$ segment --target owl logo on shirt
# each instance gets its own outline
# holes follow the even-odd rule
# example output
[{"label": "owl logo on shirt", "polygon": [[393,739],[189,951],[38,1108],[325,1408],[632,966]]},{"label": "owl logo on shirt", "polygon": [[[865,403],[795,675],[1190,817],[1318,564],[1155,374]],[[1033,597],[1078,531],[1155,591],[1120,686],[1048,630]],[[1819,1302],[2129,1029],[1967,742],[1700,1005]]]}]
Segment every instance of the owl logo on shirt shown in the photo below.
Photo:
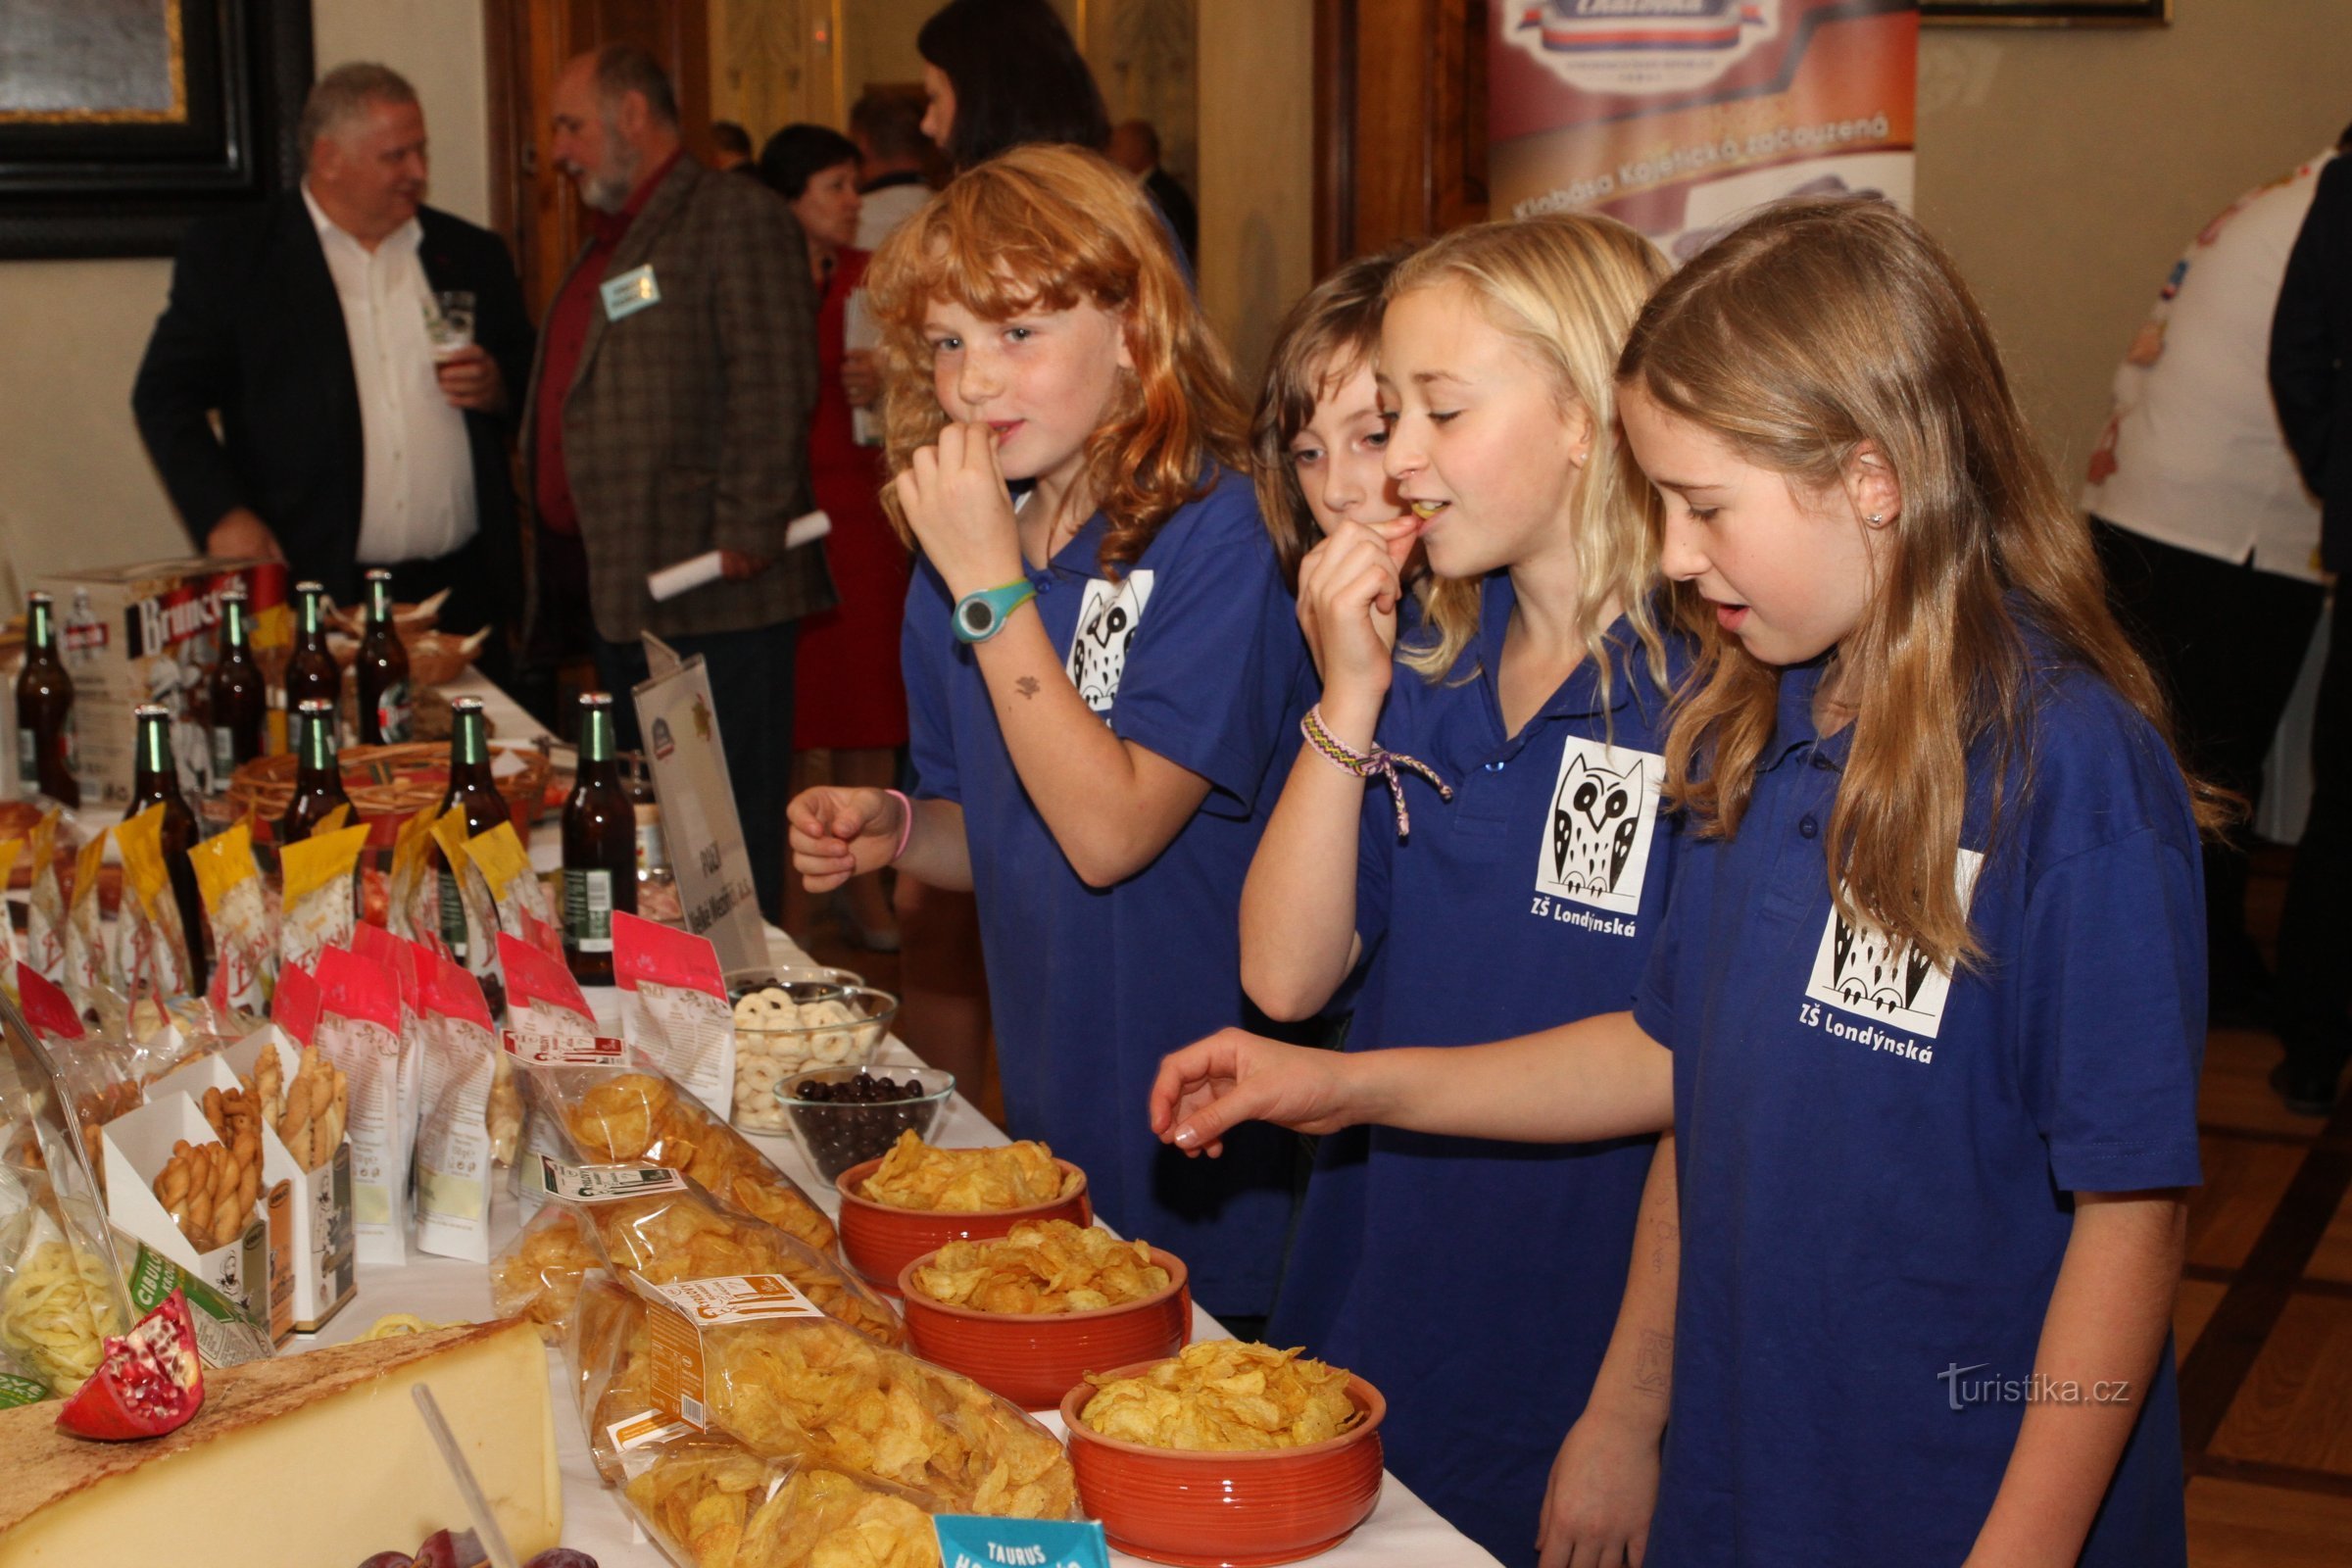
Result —
[{"label": "owl logo on shirt", "polygon": [[1637,913],[1645,877],[1664,760],[1656,755],[1612,748],[1590,738],[1571,736],[1565,740],[1538,862],[1537,892],[1619,913]]},{"label": "owl logo on shirt", "polygon": [[1099,578],[1088,580],[1065,667],[1071,681],[1091,710],[1101,714],[1111,710],[1122,679],[1128,654],[1152,591],[1153,571],[1141,568],[1131,570],[1118,583]]},{"label": "owl logo on shirt", "polygon": [[[1948,997],[1951,971],[1864,916],[1846,917],[1832,906],[1805,994],[1807,998],[1870,1020],[1934,1039],[1937,1035]],[[1982,855],[1962,849],[1955,876],[1964,906],[1970,901]]]}]

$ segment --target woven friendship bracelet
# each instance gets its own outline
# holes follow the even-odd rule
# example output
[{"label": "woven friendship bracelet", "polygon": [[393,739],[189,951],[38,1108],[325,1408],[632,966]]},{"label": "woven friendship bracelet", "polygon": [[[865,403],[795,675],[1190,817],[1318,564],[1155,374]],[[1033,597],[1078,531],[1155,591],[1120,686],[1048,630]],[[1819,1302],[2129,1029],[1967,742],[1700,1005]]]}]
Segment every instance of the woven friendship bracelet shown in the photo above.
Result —
[{"label": "woven friendship bracelet", "polygon": [[1323,757],[1347,772],[1368,780],[1377,776],[1385,781],[1394,801],[1399,838],[1410,835],[1409,811],[1397,770],[1402,769],[1417,774],[1437,789],[1442,799],[1450,802],[1453,792],[1431,766],[1409,756],[1390,752],[1375,745],[1368,754],[1357,754],[1335,740],[1321,723],[1319,704],[1302,716],[1300,728],[1305,740]]}]

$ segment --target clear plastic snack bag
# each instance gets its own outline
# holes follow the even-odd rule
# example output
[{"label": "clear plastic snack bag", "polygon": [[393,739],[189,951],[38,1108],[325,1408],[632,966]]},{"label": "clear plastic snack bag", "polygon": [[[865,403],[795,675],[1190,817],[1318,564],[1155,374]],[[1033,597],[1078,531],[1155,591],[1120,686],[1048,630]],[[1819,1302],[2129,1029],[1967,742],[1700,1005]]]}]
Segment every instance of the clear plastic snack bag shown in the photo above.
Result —
[{"label": "clear plastic snack bag", "polygon": [[621,989],[622,1035],[723,1119],[730,1113],[734,1098],[736,1049],[733,1014],[716,950],[709,939],[616,910],[612,922],[615,984]]},{"label": "clear plastic snack bag", "polygon": [[251,822],[242,819],[190,851],[190,858],[214,938],[214,964],[206,996],[219,1006],[257,1012],[268,1008],[274,984],[278,956],[277,911],[272,906],[252,846]]},{"label": "clear plastic snack bag", "polygon": [[893,1309],[838,1262],[772,1225],[727,1210],[683,1174],[662,1167],[615,1165],[566,1166],[548,1160],[529,1178],[546,1186],[557,1201],[542,1211],[492,1266],[493,1302],[502,1315],[522,1315],[560,1332],[577,1295],[581,1274],[595,1267],[662,1284],[719,1274],[782,1274],[821,1310],[879,1345],[901,1348],[906,1345],[906,1329]]},{"label": "clear plastic snack bag", "polygon": [[102,918],[100,872],[107,834],[103,829],[82,845],[75,858],[75,872],[63,934],[63,984],[78,1008],[89,1008],[99,991],[112,989],[114,970]]},{"label": "clear plastic snack bag", "polygon": [[316,970],[325,950],[348,947],[355,930],[354,877],[369,829],[364,824],[330,831],[322,827],[301,843],[285,846],[280,854],[283,876],[283,912],[280,927],[279,957],[281,965],[297,964]]},{"label": "clear plastic snack bag", "polygon": [[52,808],[41,816],[29,835],[30,879],[25,962],[45,977],[61,984],[65,975],[65,936],[67,908],[55,862],[62,808]]},{"label": "clear plastic snack bag", "polygon": [[389,927],[395,935],[446,952],[439,925],[439,892],[432,862],[434,808],[427,806],[404,818],[395,838],[387,886]]},{"label": "clear plastic snack bag", "polygon": [[420,1109],[416,1147],[416,1214],[417,1243],[421,1251],[487,1262],[495,1135],[493,1090],[502,1054],[495,1043],[488,1006],[474,978],[447,956],[410,945],[419,973]]},{"label": "clear plastic snack bag", "polygon": [[352,1205],[359,1261],[371,1263],[406,1261],[408,1145],[400,1119],[399,1060],[401,1012],[397,979],[378,964],[344,948],[328,948],[319,956],[318,976],[321,1004],[314,1041],[319,1056],[343,1075],[347,1116],[342,1132],[351,1142]]}]

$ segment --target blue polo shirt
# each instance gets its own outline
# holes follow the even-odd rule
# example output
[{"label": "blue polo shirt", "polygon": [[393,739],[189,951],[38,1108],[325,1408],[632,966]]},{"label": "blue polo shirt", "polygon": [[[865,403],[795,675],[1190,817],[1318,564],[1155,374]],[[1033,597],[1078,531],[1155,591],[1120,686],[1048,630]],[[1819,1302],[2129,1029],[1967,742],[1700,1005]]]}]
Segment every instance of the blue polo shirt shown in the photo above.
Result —
[{"label": "blue polo shirt", "polygon": [[[1658,807],[1667,698],[1623,619],[1610,630],[1614,678],[1604,699],[1594,661],[1582,662],[1516,735],[1505,734],[1496,677],[1515,594],[1505,571],[1484,582],[1478,634],[1438,682],[1398,665],[1377,733],[1381,745],[1430,762],[1456,793],[1448,804],[1419,778],[1405,777],[1412,832],[1399,841],[1390,792],[1376,782],[1365,791],[1357,879],[1357,930],[1367,956],[1347,1049],[1464,1045],[1513,1036],[1628,1006],[1664,908],[1677,836]],[[1323,1140],[1271,1337],[1360,1372],[1391,1401],[1382,1437],[1391,1468],[1446,1518],[1506,1563],[1532,1563],[1546,1477],[1567,1429],[1582,1411],[1617,1317],[1652,1139],[1560,1148],[1437,1137],[1376,1127]]]},{"label": "blue polo shirt", "polygon": [[962,806],[972,863],[1008,1131],[1044,1142],[1086,1170],[1097,1210],[1120,1232],[1166,1248],[1187,1261],[1196,1298],[1214,1313],[1263,1315],[1270,1307],[1292,1214],[1297,1140],[1274,1127],[1251,1128],[1217,1160],[1190,1159],[1160,1144],[1148,1125],[1149,1091],[1163,1054],[1243,1019],[1238,949],[1239,893],[1310,698],[1311,666],[1247,477],[1220,471],[1205,497],[1175,512],[1133,566],[1114,582],[1097,564],[1105,522],[1099,514],[1041,570],[1031,570],[1037,612],[1075,687],[1115,734],[1209,780],[1210,795],[1173,841],[1148,867],[1110,889],[1090,889],[1069,865],[1013,769],[973,650],[953,638],[948,589],[927,561],[916,564],[902,636],[917,794]]},{"label": "blue polo shirt", "polygon": [[[1974,874],[1970,915],[1985,959],[1953,977],[1911,960],[1873,928],[1834,916],[1823,844],[1851,733],[1820,738],[1811,719],[1819,666],[1784,672],[1776,726],[1736,839],[1686,842],[1671,909],[1634,1010],[1642,1029],[1672,1049],[1684,1229],[1671,1420],[1648,1561],[1664,1567],[1959,1564],[1989,1510],[2021,1425],[2043,1319],[2072,1227],[2071,1194],[2187,1187],[2200,1181],[2195,1112],[2205,1015],[2203,894],[2197,834],[2179,770],[2156,733],[2102,681],[2055,662],[2034,643],[2027,759],[2008,766],[1999,822],[1988,823],[1989,763],[1978,756],[1963,835]],[[2184,1562],[2183,1484],[2173,1356],[2168,1343],[2082,1562],[2121,1568]]]}]

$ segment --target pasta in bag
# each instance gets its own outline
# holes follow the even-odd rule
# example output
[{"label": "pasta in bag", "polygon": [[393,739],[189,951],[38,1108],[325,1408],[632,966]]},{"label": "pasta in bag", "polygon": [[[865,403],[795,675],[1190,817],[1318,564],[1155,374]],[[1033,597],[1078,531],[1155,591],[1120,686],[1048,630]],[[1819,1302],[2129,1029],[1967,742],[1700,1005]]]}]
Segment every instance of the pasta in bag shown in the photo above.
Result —
[{"label": "pasta in bag", "polygon": [[283,871],[283,913],[280,930],[279,956],[281,965],[296,964],[317,970],[323,952],[348,946],[353,937],[356,920],[353,885],[358,861],[368,833],[365,824],[330,832],[318,830],[300,844],[285,846],[280,856]]},{"label": "pasta in bag", "polygon": [[967,1378],[873,1343],[817,1309],[782,1277],[758,1275],[659,1285],[635,1281],[635,1301],[613,1300],[603,1284],[582,1293],[573,1352],[591,1439],[649,1410],[729,1439],[763,1459],[799,1461],[910,1493],[938,1511],[1012,1517],[1068,1518],[1076,1506],[1075,1481],[1061,1444],[1036,1420]]},{"label": "pasta in bag", "polygon": [[63,984],[78,1008],[88,1008],[102,990],[111,989],[112,965],[103,926],[100,894],[100,871],[107,833],[102,829],[82,846],[76,857],[74,886],[63,935]]},{"label": "pasta in bag", "polygon": [[194,848],[189,854],[214,939],[214,967],[206,996],[219,1007],[258,1010],[268,1007],[275,979],[278,946],[276,919],[253,850],[250,820],[242,820]]},{"label": "pasta in bag", "polygon": [[881,1346],[904,1348],[906,1334],[895,1311],[837,1262],[771,1225],[728,1211],[675,1170],[638,1166],[564,1166],[550,1160],[534,1176],[560,1200],[540,1215],[492,1267],[493,1301],[501,1315],[520,1315],[559,1331],[572,1309],[583,1274],[596,1267],[661,1284],[725,1274],[781,1274],[821,1310]]},{"label": "pasta in bag", "polygon": [[192,987],[189,942],[170,881],[162,836],[165,807],[159,803],[122,821],[114,831],[123,867],[123,893],[119,920],[120,966],[126,991],[134,997],[173,998],[188,995]]},{"label": "pasta in bag", "polygon": [[61,808],[52,808],[41,816],[29,836],[30,881],[25,962],[45,977],[62,984],[65,974],[66,905],[55,863]]}]

